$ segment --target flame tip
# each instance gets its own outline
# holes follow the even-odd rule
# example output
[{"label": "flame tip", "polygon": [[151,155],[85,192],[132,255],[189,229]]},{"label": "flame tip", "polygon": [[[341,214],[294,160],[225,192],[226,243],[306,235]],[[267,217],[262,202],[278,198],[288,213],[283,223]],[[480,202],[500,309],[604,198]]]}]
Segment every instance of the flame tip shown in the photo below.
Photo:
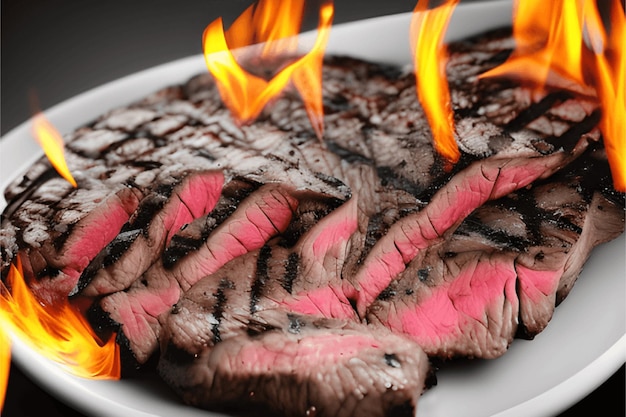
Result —
[{"label": "flame tip", "polygon": [[294,0],[280,2],[280,7],[276,7],[276,0],[261,0],[251,6],[239,16],[227,31],[214,20],[205,29],[203,36],[203,49],[207,68],[214,77],[224,104],[238,120],[245,122],[254,120],[271,101],[286,88],[290,80],[302,98],[313,128],[318,134],[313,117],[322,117],[321,76],[323,54],[328,38],[328,32],[334,12],[332,1],[322,5],[319,12],[318,36],[312,49],[305,55],[295,60],[279,70],[268,80],[251,73],[240,65],[231,52],[231,48],[246,46],[259,42],[263,43],[260,59],[282,55],[290,56],[296,53],[297,45],[296,36],[300,28],[305,3]]}]

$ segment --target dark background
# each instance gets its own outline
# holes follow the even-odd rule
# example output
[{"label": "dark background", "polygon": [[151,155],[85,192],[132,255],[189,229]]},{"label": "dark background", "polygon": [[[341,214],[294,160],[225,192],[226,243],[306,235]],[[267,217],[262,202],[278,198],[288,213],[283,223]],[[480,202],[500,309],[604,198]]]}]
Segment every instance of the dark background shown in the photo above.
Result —
[{"label": "dark background", "polygon": [[[29,118],[33,112],[31,97],[36,96],[39,108],[44,110],[89,89],[132,73],[180,58],[201,53],[201,34],[207,24],[219,16],[223,17],[227,26],[253,1],[245,0],[1,0],[1,73],[0,134],[3,135]],[[78,417],[82,415],[49,395],[34,383],[17,367],[12,365],[3,416],[8,417],[44,416],[51,417]],[[581,415],[625,416],[625,374],[623,365],[606,383],[561,415],[565,417]],[[411,11],[415,4],[415,0],[335,0],[335,24],[383,15]],[[564,349],[576,349],[572,345]]]}]

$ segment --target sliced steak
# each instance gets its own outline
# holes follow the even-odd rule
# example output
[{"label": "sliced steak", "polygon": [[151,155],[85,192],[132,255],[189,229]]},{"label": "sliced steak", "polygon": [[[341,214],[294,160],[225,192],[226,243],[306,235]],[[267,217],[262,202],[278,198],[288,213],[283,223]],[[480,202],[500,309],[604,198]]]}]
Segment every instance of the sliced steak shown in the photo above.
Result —
[{"label": "sliced steak", "polygon": [[[85,187],[74,190],[57,180],[50,179],[40,186],[11,218],[3,218],[3,230],[20,230],[14,236],[13,257],[19,253],[25,270],[31,279],[30,286],[33,292],[42,302],[53,303],[57,300],[66,298],[68,293],[75,287],[81,274],[86,267],[107,244],[117,236],[120,230],[137,207],[143,193],[140,189],[123,185],[108,187],[96,186],[92,188]],[[56,201],[58,191],[62,192],[63,198]]]},{"label": "sliced steak", "polygon": [[177,231],[184,225],[210,212],[218,201],[224,182],[224,174],[220,171],[191,172],[182,174],[165,171],[157,180],[159,185],[142,199],[138,208],[131,218],[121,229],[118,234],[91,262],[81,275],[77,288],[84,296],[97,296],[125,289],[148,269],[161,254]]},{"label": "sliced steak", "polygon": [[519,157],[515,159],[493,157],[472,164],[465,170],[457,174],[435,194],[430,202],[422,211],[408,215],[394,224],[384,236],[379,239],[369,254],[362,267],[351,281],[346,283],[345,291],[356,300],[358,312],[363,315],[367,307],[394,278],[403,271],[419,252],[431,246],[453,231],[471,212],[489,200],[499,198],[528,185],[535,180],[549,176],[566,162],[568,155],[557,153],[548,157]]},{"label": "sliced steak", "polygon": [[[297,224],[302,225],[309,213],[311,205],[320,205],[325,200],[329,205],[323,210],[326,214],[334,209],[338,202],[323,195],[305,191],[296,191],[284,186],[268,184],[262,186],[243,199],[231,215],[213,229],[200,246],[172,265],[167,266],[160,260],[155,263],[139,278],[123,291],[117,291],[101,299],[90,315],[92,324],[101,330],[113,327],[118,330],[118,338],[138,364],[144,364],[156,350],[161,327],[160,316],[169,312],[180,296],[203,277],[213,274],[233,259],[239,259],[250,252],[256,253],[272,238],[286,231],[294,216],[300,219]],[[323,234],[312,242],[303,237],[307,249],[316,244],[328,248],[332,243],[350,236],[350,225],[345,225],[346,230],[330,237],[323,228],[314,228],[303,236]],[[235,272],[243,278],[255,276],[255,270],[245,267]],[[318,249],[315,253],[317,262],[321,262],[329,254]],[[353,313],[349,303],[344,297],[343,311]],[[280,239],[280,250],[287,251],[284,247],[285,239]],[[333,216],[327,216],[321,221],[327,223],[333,220]],[[306,207],[306,212],[299,211],[299,207]],[[318,271],[321,277],[325,275],[325,271]]]},{"label": "sliced steak", "polygon": [[[382,324],[411,337],[430,355],[448,358],[457,356],[494,358],[505,352],[515,336],[531,338],[547,326],[555,307],[568,293],[583,264],[595,246],[618,236],[624,231],[624,202],[611,197],[611,180],[603,154],[590,149],[583,158],[562,171],[528,189],[522,189],[485,204],[473,211],[453,233],[425,246],[367,308],[367,322]],[[591,169],[597,174],[592,178],[587,177]]]},{"label": "sliced steak", "polygon": [[168,87],[126,107],[115,109],[69,135],[66,155],[80,187],[73,189],[42,160],[9,186],[0,235],[3,274],[20,253],[31,285],[48,301],[71,295],[94,302],[88,314],[93,327],[105,336],[115,329],[126,367],[143,366],[157,358],[161,375],[188,403],[208,408],[259,405],[286,415],[412,415],[428,370],[426,354],[446,358],[461,356],[493,358],[504,353],[515,336],[531,338],[547,325],[557,304],[566,297],[591,249],[624,230],[624,194],[613,191],[598,124],[600,113],[596,99],[552,86],[533,94],[512,80],[481,79],[480,74],[505,60],[514,44],[509,31],[498,31],[450,45],[448,72],[460,159],[453,167],[436,154],[424,113],[415,95],[415,76],[407,69],[330,56],[324,66],[325,136],[321,142],[314,134],[299,96],[289,91],[277,98],[252,125],[238,125],[221,103],[210,74],[202,74],[181,85]]},{"label": "sliced steak", "polygon": [[428,359],[418,345],[383,329],[334,319],[317,319],[277,310],[260,313],[240,324],[241,330],[214,343],[204,338],[201,328],[216,320],[240,320],[244,317],[229,316],[213,317],[199,304],[183,299],[169,317],[162,342],[163,348],[158,370],[163,379],[189,404],[209,409],[239,410],[252,407],[289,416],[315,415],[334,416],[414,416],[418,399],[425,387],[425,381],[430,372]]}]

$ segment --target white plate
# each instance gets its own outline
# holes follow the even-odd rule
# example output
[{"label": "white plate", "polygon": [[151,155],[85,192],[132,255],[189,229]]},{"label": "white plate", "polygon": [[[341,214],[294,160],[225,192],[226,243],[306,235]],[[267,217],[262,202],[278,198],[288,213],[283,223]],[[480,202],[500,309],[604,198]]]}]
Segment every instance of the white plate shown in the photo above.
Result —
[{"label": "white plate", "polygon": [[[438,385],[423,395],[418,406],[418,417],[479,416],[534,416],[553,415],[565,409],[592,391],[617,370],[626,359],[626,292],[625,239],[622,237],[597,249],[588,262],[578,282],[568,297],[557,309],[551,323],[534,341],[516,340],[509,351],[501,358],[489,361],[476,361],[444,369],[438,373]],[[20,367],[45,389],[85,413],[97,416],[140,416],[215,417],[221,415],[185,406],[158,378],[150,380],[93,381],[74,377],[32,351],[18,340],[14,340],[13,355]],[[61,132],[68,133],[108,110],[140,98],[164,86],[183,81],[195,74],[206,70],[202,56],[193,56],[123,78],[75,97],[46,111],[46,115]],[[401,64],[410,63],[408,35],[410,14],[400,14],[340,25],[333,27],[327,52],[349,54],[365,58]],[[451,40],[507,24],[511,22],[511,5],[509,1],[463,4],[457,8],[447,36]],[[3,190],[9,180],[22,173],[42,153],[29,135],[29,124],[25,123],[7,134],[0,142],[0,178]],[[0,201],[0,210],[7,203]]]}]

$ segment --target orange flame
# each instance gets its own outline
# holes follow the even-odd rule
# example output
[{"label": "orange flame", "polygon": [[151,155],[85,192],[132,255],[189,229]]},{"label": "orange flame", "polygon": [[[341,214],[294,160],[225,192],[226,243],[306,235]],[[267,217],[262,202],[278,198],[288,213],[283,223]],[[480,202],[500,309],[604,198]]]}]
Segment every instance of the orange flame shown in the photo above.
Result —
[{"label": "orange flame", "polygon": [[3,329],[0,325],[0,413],[2,412],[4,404],[4,400],[6,395],[6,391],[8,382],[10,363],[11,358],[10,345],[9,339],[7,334],[6,334]]},{"label": "orange flame", "polygon": [[596,0],[563,0],[550,2],[526,0],[516,4],[513,32],[516,43],[516,49],[506,62],[482,75],[483,78],[509,76],[520,78],[536,91],[540,91],[556,77],[571,82],[575,85],[594,89],[603,110],[599,126],[602,132],[615,186],[619,191],[626,191],[626,89],[625,85],[626,69],[626,18],[618,0],[600,3],[610,6],[610,33],[603,24]]},{"label": "orange flame", "polygon": [[61,135],[50,122],[46,119],[42,113],[38,113],[33,119],[33,125],[32,129],[33,135],[40,145],[50,162],[60,175],[75,187],[77,187],[77,183],[71,174],[67,165],[64,154],[64,143]]},{"label": "orange flame", "polygon": [[271,0],[260,0],[258,4],[249,8],[224,32],[222,20],[218,19],[209,24],[203,33],[203,47],[206,64],[208,69],[214,77],[221,97],[227,107],[240,122],[247,123],[256,118],[268,102],[279,94],[291,80],[303,100],[307,114],[319,139],[323,134],[323,112],[321,84],[323,56],[328,39],[334,11],[333,3],[326,3],[321,7],[317,38],[310,52],[292,62],[279,71],[269,80],[262,78],[247,71],[238,64],[231,50],[258,42],[265,42],[261,54],[261,59],[280,56],[291,57],[296,53],[297,43],[296,37],[302,20],[304,2],[296,0],[283,1]]},{"label": "orange flame", "polygon": [[454,120],[449,91],[446,79],[445,69],[446,63],[446,49],[442,46],[444,37],[451,15],[459,0],[448,0],[438,7],[433,9],[428,9],[429,0],[420,0],[415,7],[411,22],[410,29],[416,81],[416,89],[419,100],[423,107],[433,134],[435,149],[450,162],[457,162],[461,156],[454,136]]},{"label": "orange flame", "polygon": [[[101,343],[83,316],[67,302],[58,305],[48,306],[41,304],[30,291],[25,281],[19,256],[16,264],[12,264],[6,280],[6,286],[0,281],[0,331],[7,340],[9,335],[17,337],[37,352],[59,364],[62,368],[75,375],[86,378],[101,379],[119,379],[121,372],[119,348],[112,336],[106,344]],[[2,344],[4,351],[0,356],[3,373],[8,371],[10,360],[9,345],[8,341]],[[6,392],[6,379],[0,381],[0,392],[3,400]]]}]

